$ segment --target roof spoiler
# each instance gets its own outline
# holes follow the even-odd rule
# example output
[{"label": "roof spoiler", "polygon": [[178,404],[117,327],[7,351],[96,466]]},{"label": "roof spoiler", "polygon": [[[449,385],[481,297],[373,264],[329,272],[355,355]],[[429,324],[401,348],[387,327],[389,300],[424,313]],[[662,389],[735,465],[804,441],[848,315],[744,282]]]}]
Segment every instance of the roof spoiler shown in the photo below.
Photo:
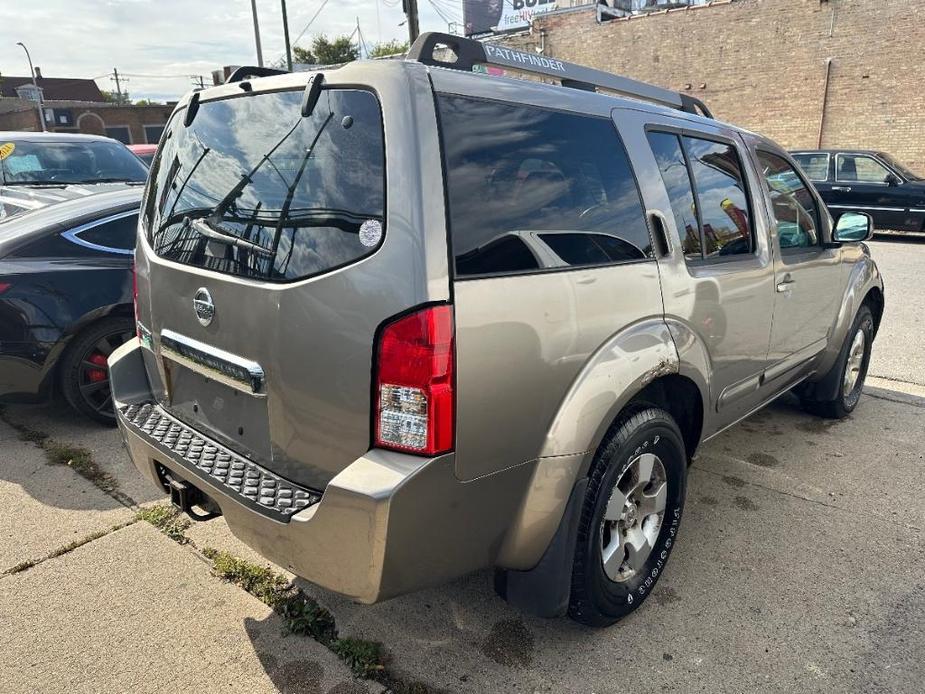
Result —
[{"label": "roof spoiler", "polygon": [[[611,73],[494,44],[438,32],[429,32],[420,35],[409,50],[408,59],[427,65],[466,71],[478,71],[483,66],[491,66],[519,71],[558,79],[562,86],[589,91],[611,92],[644,100],[697,115],[713,118],[712,113],[703,102],[695,97]],[[441,54],[447,48],[455,54],[455,60],[444,59]]]},{"label": "roof spoiler", "polygon": [[272,68],[252,66],[242,66],[237,68],[230,74],[226,80],[225,84],[237,82],[250,78],[258,78],[283,74],[287,74],[287,70]]}]

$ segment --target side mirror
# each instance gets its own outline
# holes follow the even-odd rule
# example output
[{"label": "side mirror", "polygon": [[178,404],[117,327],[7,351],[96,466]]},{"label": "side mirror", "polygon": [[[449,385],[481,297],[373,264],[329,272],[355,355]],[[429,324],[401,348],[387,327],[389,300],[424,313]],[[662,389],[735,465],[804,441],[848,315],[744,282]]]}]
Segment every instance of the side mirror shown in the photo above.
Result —
[{"label": "side mirror", "polygon": [[885,181],[890,187],[901,185],[902,181],[897,175],[891,172],[887,174]]},{"label": "side mirror", "polygon": [[873,237],[874,227],[873,222],[871,217],[865,213],[853,212],[844,212],[837,218],[833,234],[833,239],[838,242],[847,243],[859,242],[868,240]]}]

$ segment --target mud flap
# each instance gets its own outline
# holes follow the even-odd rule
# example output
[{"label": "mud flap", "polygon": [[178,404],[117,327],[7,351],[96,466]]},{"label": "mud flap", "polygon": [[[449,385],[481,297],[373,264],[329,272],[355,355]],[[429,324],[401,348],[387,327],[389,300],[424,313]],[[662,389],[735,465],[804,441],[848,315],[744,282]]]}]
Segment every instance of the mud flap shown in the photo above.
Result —
[{"label": "mud flap", "polygon": [[564,616],[568,608],[571,590],[571,581],[577,534],[583,504],[589,480],[583,477],[574,486],[558,529],[537,566],[527,571],[497,569],[495,576],[495,589],[501,597],[513,606],[527,613],[540,617],[551,618]]}]

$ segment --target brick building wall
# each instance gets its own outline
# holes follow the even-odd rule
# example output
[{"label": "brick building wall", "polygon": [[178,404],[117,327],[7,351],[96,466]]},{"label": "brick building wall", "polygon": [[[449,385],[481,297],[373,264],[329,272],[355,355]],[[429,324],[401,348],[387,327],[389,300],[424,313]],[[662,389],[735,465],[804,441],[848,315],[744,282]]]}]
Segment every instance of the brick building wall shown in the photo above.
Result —
[{"label": "brick building wall", "polygon": [[[173,109],[173,105],[152,105],[148,106],[128,105],[123,106],[105,103],[45,100],[44,109],[53,111],[56,121],[45,123],[49,132],[57,132],[108,135],[132,144],[157,143],[161,128],[165,125]],[[36,109],[33,103],[21,99],[0,99],[0,130],[25,130],[36,131],[41,129]],[[67,123],[58,122],[63,115]]]},{"label": "brick building wall", "polygon": [[828,97],[820,146],[883,149],[925,175],[925,3],[921,0],[735,0],[597,24],[594,10],[569,12],[536,20],[530,36],[507,38],[508,45],[533,49],[540,41],[539,30],[545,30],[545,55],[612,71],[680,91],[686,89],[706,102],[718,118],[760,132],[788,148],[816,148],[819,137],[827,59],[832,58]]}]

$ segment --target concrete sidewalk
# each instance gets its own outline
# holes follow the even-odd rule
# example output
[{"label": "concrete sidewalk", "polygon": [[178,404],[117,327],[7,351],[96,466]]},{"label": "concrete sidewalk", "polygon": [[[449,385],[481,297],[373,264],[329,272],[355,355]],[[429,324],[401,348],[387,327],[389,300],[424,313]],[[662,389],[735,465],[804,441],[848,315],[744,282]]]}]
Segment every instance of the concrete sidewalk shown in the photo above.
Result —
[{"label": "concrete sidewalk", "polygon": [[[335,692],[343,694],[381,690],[355,678],[331,651],[308,637],[283,637],[284,624],[270,608],[246,592],[213,576],[208,563],[193,548],[176,544],[147,523],[134,520],[136,514],[64,466],[49,466],[41,449],[20,440],[14,430],[0,422],[0,572],[28,562],[37,564],[0,578],[0,688],[5,694],[41,692],[152,692],[175,691],[218,692]],[[86,540],[86,544],[49,558],[76,542]],[[117,436],[115,432],[96,430],[96,436]]]}]

